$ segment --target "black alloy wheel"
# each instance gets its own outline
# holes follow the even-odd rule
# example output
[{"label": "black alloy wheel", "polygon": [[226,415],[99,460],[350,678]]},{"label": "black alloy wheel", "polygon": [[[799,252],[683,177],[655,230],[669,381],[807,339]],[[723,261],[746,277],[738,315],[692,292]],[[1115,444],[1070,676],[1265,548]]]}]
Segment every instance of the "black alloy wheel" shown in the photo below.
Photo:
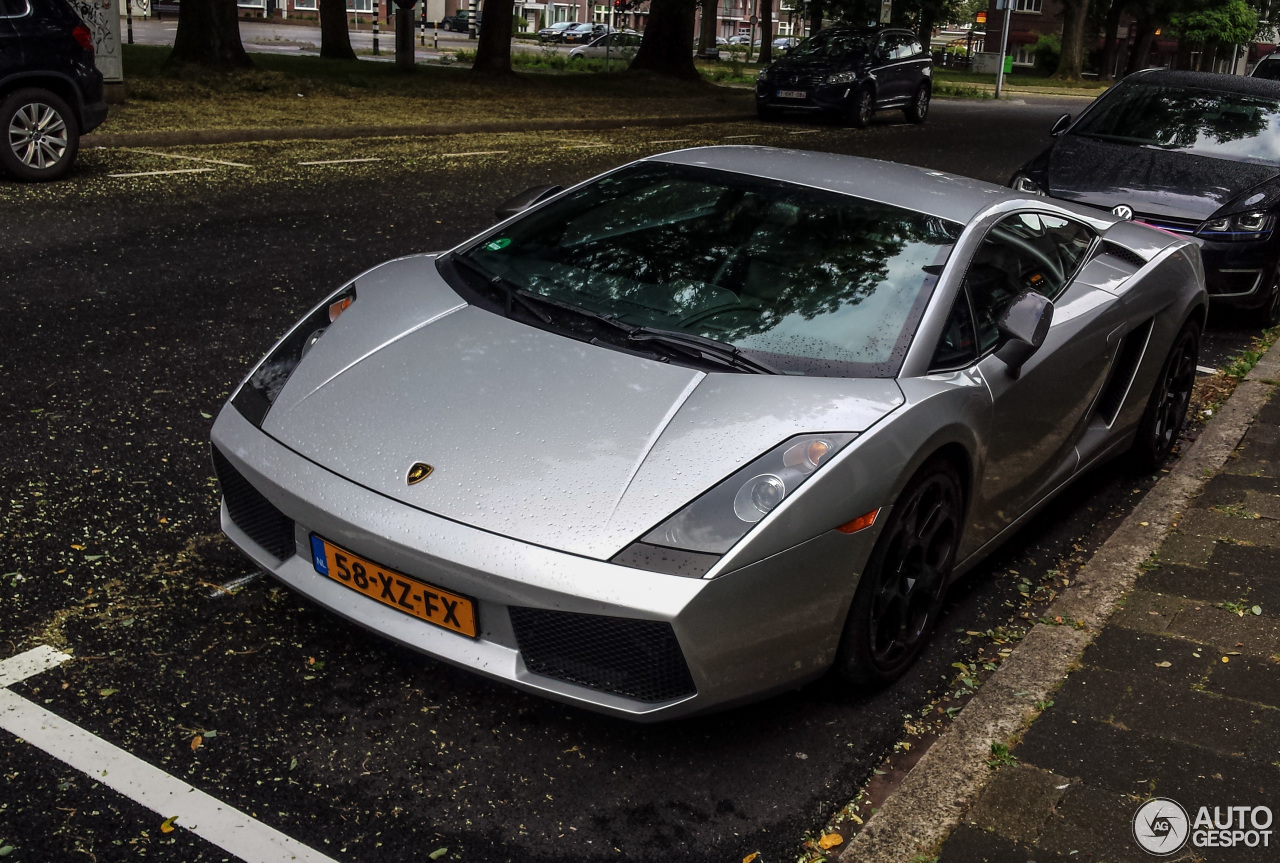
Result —
[{"label": "black alloy wheel", "polygon": [[893,507],[860,580],[841,639],[835,666],[837,674],[859,687],[883,687],[900,677],[917,658],[935,627],[952,570],[963,524],[964,501],[959,473],[951,462],[939,459],[926,464],[908,484]]},{"label": "black alloy wheel", "polygon": [[924,122],[928,114],[931,98],[931,91],[928,82],[921,83],[911,101],[903,110],[907,120],[912,123],[919,124]]},{"label": "black alloy wheel", "polygon": [[854,127],[863,128],[868,126],[873,118],[875,109],[874,100],[874,93],[869,86],[863,86],[856,95],[854,104],[848,116],[849,121]]},{"label": "black alloy wheel", "polygon": [[1194,320],[1186,324],[1175,339],[1154,386],[1141,420],[1133,447],[1133,453],[1138,467],[1144,471],[1154,470],[1162,464],[1172,451],[1185,421],[1195,379],[1201,326]]}]

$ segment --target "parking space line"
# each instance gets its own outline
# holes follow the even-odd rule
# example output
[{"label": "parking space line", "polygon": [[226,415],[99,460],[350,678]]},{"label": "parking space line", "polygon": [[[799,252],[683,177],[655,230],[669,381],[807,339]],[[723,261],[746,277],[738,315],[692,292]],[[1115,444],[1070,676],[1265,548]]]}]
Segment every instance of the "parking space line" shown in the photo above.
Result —
[{"label": "parking space line", "polygon": [[166,158],[195,161],[226,166],[244,168],[252,168],[253,166],[247,164],[221,160],[155,151],[140,149],[133,149],[132,152],[142,153]]},{"label": "parking space line", "polygon": [[231,580],[221,585],[217,585],[207,594],[211,598],[215,598],[234,595],[236,590],[261,577],[265,573],[259,570]]},{"label": "parking space line", "polygon": [[724,136],[723,140],[746,139],[753,138],[762,136],[759,134],[750,134],[746,135],[740,135]]},{"label": "parking space line", "polygon": [[360,163],[374,162],[383,161],[378,157],[370,157],[366,158],[357,158],[330,160],[298,162],[297,164],[301,166],[320,166],[337,164]]},{"label": "parking space line", "polygon": [[[175,778],[8,689],[0,687],[0,727],[95,780],[248,863],[336,863],[332,859]],[[64,662],[72,657],[44,645],[0,662],[0,678],[5,687]]]},{"label": "parking space line", "polygon": [[495,155],[506,154],[510,151],[476,151],[456,153],[444,153],[438,155],[441,157],[460,157],[486,155]]},{"label": "parking space line", "polygon": [[586,144],[576,144],[563,146],[562,149],[579,149],[592,148],[607,147],[611,145],[604,143],[588,143]]},{"label": "parking space line", "polygon": [[666,144],[685,143],[694,139],[667,139],[665,140],[657,140],[648,142],[651,145],[659,145]]},{"label": "parking space line", "polygon": [[1216,375],[1219,371],[1216,369],[1200,365],[1197,365],[1196,369],[1198,373],[1209,375]]},{"label": "parking space line", "polygon": [[799,135],[814,134],[823,131],[818,129],[812,129],[810,130],[798,130],[790,131],[786,134],[793,135]]},{"label": "parking space line", "polygon": [[211,168],[191,168],[189,169],[174,169],[142,172],[122,173],[114,173],[108,174],[109,177],[116,178],[130,178],[152,176],[209,172],[215,170]]}]

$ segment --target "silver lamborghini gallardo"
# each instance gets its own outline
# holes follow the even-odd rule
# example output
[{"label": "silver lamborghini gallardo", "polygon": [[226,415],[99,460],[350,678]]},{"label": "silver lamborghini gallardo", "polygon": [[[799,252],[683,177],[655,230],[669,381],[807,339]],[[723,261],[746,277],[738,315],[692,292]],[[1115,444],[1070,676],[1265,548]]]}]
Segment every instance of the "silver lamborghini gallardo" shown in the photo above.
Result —
[{"label": "silver lamborghini gallardo", "polygon": [[259,565],[317,603],[396,642],[529,691],[632,719],[665,719],[760,697],[831,672],[861,687],[887,684],[910,667],[935,625],[946,588],[1083,470],[1117,454],[1151,467],[1170,454],[1187,409],[1207,303],[1195,242],[1089,209],[929,170],[847,157],[749,147],[720,147],[672,152],[627,165],[570,189],[538,188],[509,203],[509,219],[447,253],[403,257],[367,271],[327,297],[267,353],[221,411],[211,435],[226,534]]}]

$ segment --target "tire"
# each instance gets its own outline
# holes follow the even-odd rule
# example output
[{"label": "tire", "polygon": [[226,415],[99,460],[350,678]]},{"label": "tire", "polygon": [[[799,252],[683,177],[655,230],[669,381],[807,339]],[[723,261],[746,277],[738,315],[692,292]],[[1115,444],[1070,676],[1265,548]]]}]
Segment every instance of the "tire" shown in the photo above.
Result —
[{"label": "tire", "polygon": [[1131,452],[1136,466],[1145,472],[1157,469],[1170,454],[1184,423],[1195,378],[1201,327],[1193,320],[1186,324],[1175,339],[1163,364],[1144,411]]},{"label": "tire", "polygon": [[907,484],[890,513],[858,584],[841,639],[834,668],[839,677],[860,688],[881,688],[901,677],[917,658],[937,623],[963,526],[964,502],[960,473],[951,461],[940,459],[926,463]]},{"label": "tire", "polygon": [[16,91],[0,102],[0,169],[19,180],[36,182],[55,180],[65,175],[73,163],[78,152],[79,134],[78,123],[69,106],[59,97],[45,90],[30,88]]},{"label": "tire", "polygon": [[906,118],[910,123],[919,124],[924,122],[928,114],[931,98],[931,89],[928,83],[921,83],[909,104],[903,110]]},{"label": "tire", "polygon": [[848,115],[849,124],[858,128],[864,128],[869,125],[874,115],[875,107],[874,93],[870,87],[862,87],[855,97],[855,102]]},{"label": "tire", "polygon": [[441,23],[441,29],[447,32],[452,32],[452,25],[447,21]]}]

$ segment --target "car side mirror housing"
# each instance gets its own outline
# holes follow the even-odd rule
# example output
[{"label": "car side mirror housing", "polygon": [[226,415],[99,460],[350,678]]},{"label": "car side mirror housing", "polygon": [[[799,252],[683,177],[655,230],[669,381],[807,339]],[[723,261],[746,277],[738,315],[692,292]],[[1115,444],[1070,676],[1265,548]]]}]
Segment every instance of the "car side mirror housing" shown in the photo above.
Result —
[{"label": "car side mirror housing", "polygon": [[563,190],[561,185],[546,184],[532,187],[506,200],[495,209],[494,214],[497,219],[504,220],[528,209],[548,199]]},{"label": "car side mirror housing", "polygon": [[1043,344],[1052,322],[1053,304],[1048,298],[1029,290],[1021,293],[1005,312],[998,324],[999,340],[995,356],[1005,363],[1009,375],[1014,378],[1019,377],[1022,367]]},{"label": "car side mirror housing", "polygon": [[1050,136],[1057,137],[1062,135],[1070,125],[1073,117],[1069,114],[1063,114],[1054,123],[1050,130]]}]

